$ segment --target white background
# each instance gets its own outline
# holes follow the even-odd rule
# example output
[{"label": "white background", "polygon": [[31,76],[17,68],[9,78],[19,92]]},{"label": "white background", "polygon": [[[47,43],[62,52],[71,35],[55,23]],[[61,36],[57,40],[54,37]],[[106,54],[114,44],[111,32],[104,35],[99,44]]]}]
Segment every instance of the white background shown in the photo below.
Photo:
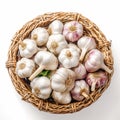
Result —
[{"label": "white background", "polygon": [[[55,120],[73,120],[71,119],[80,120],[120,120],[120,64],[120,15],[119,10],[120,12],[120,7],[119,0],[63,0],[4,0],[0,0],[0,78],[1,76],[0,83],[0,120],[50,120],[48,119]],[[5,63],[7,59],[7,54],[10,43],[12,38],[16,31],[20,29],[26,22],[32,19],[41,14],[48,12],[52,12],[55,11],[65,11],[78,12],[82,14],[90,19],[96,23],[104,33],[107,36],[108,40],[112,40],[112,47],[114,59],[114,70],[115,70],[110,87],[107,89],[99,100],[87,108],[86,108],[81,111],[76,113],[63,115],[57,115],[44,112],[40,111],[34,107],[30,104],[22,101],[20,95],[16,92],[5,67]]]}]

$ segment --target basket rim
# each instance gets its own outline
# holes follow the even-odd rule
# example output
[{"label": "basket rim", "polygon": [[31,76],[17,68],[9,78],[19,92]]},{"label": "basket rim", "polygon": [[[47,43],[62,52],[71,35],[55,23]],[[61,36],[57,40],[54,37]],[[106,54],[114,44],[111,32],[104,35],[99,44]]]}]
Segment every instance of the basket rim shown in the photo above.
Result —
[{"label": "basket rim", "polygon": [[22,79],[18,77],[15,73],[15,68],[17,60],[18,45],[18,41],[20,41],[27,37],[31,31],[35,28],[39,26],[47,27],[53,20],[58,19],[64,22],[75,20],[76,20],[81,23],[84,27],[87,32],[88,29],[88,33],[85,33],[93,37],[97,38],[97,40],[99,48],[104,55],[108,57],[105,58],[105,62],[113,71],[113,60],[111,48],[111,43],[108,41],[107,40],[105,36],[102,32],[97,26],[96,24],[95,24],[87,18],[83,16],[79,13],[69,12],[52,12],[50,13],[46,13],[42,15],[40,15],[32,20],[28,22],[17,32],[16,33],[12,40],[8,53],[8,59],[6,63],[6,66],[7,68],[13,84],[16,90],[22,97],[22,99],[38,107],[38,109],[49,112],[54,113],[72,113],[80,110],[90,105],[97,100],[108,87],[110,84],[110,83],[113,72],[112,73],[112,74],[108,74],[109,79],[106,85],[106,86],[103,87],[90,94],[90,99],[86,100],[81,101],[83,102],[78,102],[72,103],[65,105],[54,104],[43,100],[38,98],[34,95],[31,92],[28,86],[24,83]]}]

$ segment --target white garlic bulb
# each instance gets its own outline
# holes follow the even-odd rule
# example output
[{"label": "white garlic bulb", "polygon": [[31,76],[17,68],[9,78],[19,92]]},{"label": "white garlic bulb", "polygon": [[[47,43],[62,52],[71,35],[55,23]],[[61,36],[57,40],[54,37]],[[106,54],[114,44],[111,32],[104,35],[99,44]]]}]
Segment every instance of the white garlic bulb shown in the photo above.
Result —
[{"label": "white garlic bulb", "polygon": [[73,68],[73,70],[76,74],[76,79],[84,79],[86,77],[87,73],[85,66],[83,64],[79,63],[79,65],[77,67]]},{"label": "white garlic bulb", "polygon": [[61,34],[63,29],[63,23],[62,22],[58,20],[54,20],[49,26],[48,30],[49,30],[51,34]]},{"label": "white garlic bulb", "polygon": [[69,68],[76,67],[79,63],[79,52],[75,49],[71,47],[72,48],[66,48],[61,51],[58,58],[60,62],[65,68]]},{"label": "white garlic bulb", "polygon": [[34,64],[33,60],[27,59],[28,58],[23,58],[17,62],[16,65],[16,74],[21,78],[23,78],[30,77],[30,76],[33,72],[35,68],[35,64]]},{"label": "white garlic bulb", "polygon": [[30,84],[30,85],[32,89],[32,93],[36,95],[36,96],[40,98],[45,99],[49,98],[52,90],[50,84],[50,80],[46,77],[38,77],[34,79]]},{"label": "white garlic bulb", "polygon": [[88,72],[94,72],[100,69],[104,69],[106,72],[110,73],[113,71],[109,69],[104,63],[104,59],[103,55],[99,50],[95,49],[94,49],[90,51],[87,55],[85,62],[85,66]]},{"label": "white garlic bulb", "polygon": [[67,43],[64,36],[61,34],[54,34],[50,36],[47,43],[47,48],[53,53],[57,55],[58,54],[62,51],[61,50],[67,47]]},{"label": "white garlic bulb", "polygon": [[35,41],[30,39],[25,39],[19,43],[19,49],[20,55],[21,57],[30,58],[38,51],[38,48]]},{"label": "white garlic bulb", "polygon": [[89,87],[87,83],[83,80],[79,80],[75,81],[75,86],[72,90],[71,92],[72,98],[78,101],[80,101],[84,99],[84,98],[88,98],[89,96],[88,97],[90,90],[89,92]]},{"label": "white garlic bulb", "polygon": [[59,68],[59,70],[58,68],[56,72],[51,78],[51,85],[52,89],[58,92],[70,91],[74,86],[74,82],[76,78],[76,77],[75,73],[71,70],[66,68]]},{"label": "white garlic bulb", "polygon": [[34,59],[34,60],[37,65],[39,65],[39,68],[30,76],[29,80],[33,80],[43,69],[50,70],[55,70],[56,69],[58,65],[58,61],[56,57],[54,56],[55,55],[47,51],[39,51],[36,55]]},{"label": "white garlic bulb", "polygon": [[63,104],[69,104],[70,103],[72,99],[70,93],[71,92],[65,92],[61,93],[59,92],[53,91],[52,96],[56,103]]},{"label": "white garlic bulb", "polygon": [[78,47],[82,50],[80,58],[80,61],[83,61],[85,55],[88,51],[93,49],[96,48],[96,44],[94,39],[90,37],[85,36],[81,38],[80,38],[77,43]]},{"label": "white garlic bulb", "polygon": [[31,39],[35,40],[38,46],[42,46],[46,44],[48,40],[49,35],[46,29],[41,27],[37,27],[39,28],[35,28],[31,33]]}]

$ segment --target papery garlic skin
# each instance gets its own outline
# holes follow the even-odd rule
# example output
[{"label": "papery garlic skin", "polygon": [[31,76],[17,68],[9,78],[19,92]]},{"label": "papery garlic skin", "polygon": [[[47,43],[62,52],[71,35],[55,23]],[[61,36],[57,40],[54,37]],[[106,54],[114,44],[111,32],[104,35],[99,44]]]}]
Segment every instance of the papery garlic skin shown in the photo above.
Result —
[{"label": "papery garlic skin", "polygon": [[68,22],[64,25],[63,34],[68,41],[74,42],[78,40],[83,34],[83,28],[82,24],[81,24],[77,21],[70,21],[72,22]]},{"label": "papery garlic skin", "polygon": [[50,51],[51,52],[57,55],[58,54],[60,53],[62,49],[66,48],[68,44],[67,43],[64,36],[61,34],[54,34],[50,36],[47,43],[47,47]]},{"label": "papery garlic skin", "polygon": [[39,68],[30,76],[29,80],[31,80],[35,78],[43,69],[48,70],[56,70],[58,65],[58,61],[56,56],[54,54],[47,51],[39,51],[35,56],[34,60],[37,65],[39,65]]},{"label": "papery garlic skin", "polygon": [[26,58],[23,58],[17,62],[16,65],[16,74],[21,78],[23,78],[30,77],[30,76],[33,72],[35,68],[35,64],[34,61]]},{"label": "papery garlic skin", "polygon": [[91,91],[94,91],[96,89],[94,88],[99,88],[105,85],[108,79],[108,77],[105,72],[101,71],[99,71],[92,73],[88,73],[86,80],[86,82],[87,82],[90,87],[91,85]]},{"label": "papery garlic skin", "polygon": [[58,57],[59,61],[65,68],[69,68],[76,67],[79,63],[79,52],[75,49],[71,47],[72,48],[66,48],[61,51]]},{"label": "papery garlic skin", "polygon": [[72,99],[70,93],[71,92],[65,92],[61,93],[59,92],[53,91],[52,96],[56,103],[63,104],[69,104],[70,103]]},{"label": "papery garlic skin", "polygon": [[84,79],[86,77],[87,73],[85,66],[83,64],[79,63],[79,65],[77,67],[73,68],[73,72],[74,71],[76,75],[76,79]]},{"label": "papery garlic skin", "polygon": [[78,46],[72,43],[69,43],[68,46],[68,48],[73,48],[77,50],[75,51],[79,51],[77,52],[81,53],[81,51],[78,47]]},{"label": "papery garlic skin", "polygon": [[48,30],[49,30],[51,34],[61,34],[63,30],[63,23],[62,22],[58,20],[54,20],[49,26]]},{"label": "papery garlic skin", "polygon": [[50,79],[49,79],[46,77],[38,77],[34,79],[30,84],[30,85],[32,89],[32,93],[36,95],[38,97],[42,99],[46,99],[49,98],[52,90],[50,84]]},{"label": "papery garlic skin", "polygon": [[104,63],[104,59],[103,55],[99,50],[95,49],[91,50],[87,55],[87,56],[85,60],[85,66],[87,71],[90,72],[94,72],[100,69],[104,69],[106,72],[110,73],[113,71],[109,69]]},{"label": "papery garlic skin", "polygon": [[35,40],[38,46],[42,46],[46,44],[48,40],[49,35],[46,29],[41,27],[37,27],[39,28],[35,28],[31,33],[31,39]]},{"label": "papery garlic skin", "polygon": [[19,47],[20,56],[23,57],[27,58],[31,58],[38,50],[38,48],[35,41],[30,39],[24,39],[24,40],[20,42]]},{"label": "papery garlic skin", "polygon": [[90,90],[89,92],[89,87],[87,83],[83,80],[79,80],[75,81],[75,86],[72,90],[71,92],[72,98],[78,101],[80,101],[84,99],[84,98],[88,98],[89,96],[88,97]]},{"label": "papery garlic skin", "polygon": [[80,58],[80,61],[83,61],[85,54],[89,51],[95,48],[96,48],[96,44],[94,39],[90,37],[86,36],[83,36],[83,37],[79,39],[77,43],[78,47],[82,50]]},{"label": "papery garlic skin", "polygon": [[51,85],[52,89],[58,92],[70,91],[74,86],[74,82],[76,78],[76,77],[75,73],[71,70],[66,68],[59,68],[59,70],[58,68],[56,72],[51,78]]}]

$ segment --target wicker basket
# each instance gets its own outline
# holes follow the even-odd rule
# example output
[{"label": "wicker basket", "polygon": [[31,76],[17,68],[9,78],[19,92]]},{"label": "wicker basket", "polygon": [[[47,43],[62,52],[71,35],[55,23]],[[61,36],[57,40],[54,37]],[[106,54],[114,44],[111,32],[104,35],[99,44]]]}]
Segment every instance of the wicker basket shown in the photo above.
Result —
[{"label": "wicker basket", "polygon": [[22,99],[30,103],[31,103],[40,109],[40,110],[47,111],[54,113],[72,113],[80,110],[90,105],[98,99],[107,88],[109,86],[111,79],[112,74],[108,74],[109,79],[107,82],[106,86],[103,87],[98,89],[90,94],[90,98],[89,99],[85,99],[81,102],[75,102],[65,105],[59,105],[51,102],[47,100],[45,101],[38,98],[34,95],[33,95],[29,86],[24,80],[18,77],[15,73],[16,62],[17,62],[19,58],[18,55],[18,47],[19,41],[20,41],[28,37],[29,37],[30,32],[35,28],[39,26],[47,28],[48,25],[53,21],[57,19],[63,22],[64,23],[70,21],[76,20],[82,24],[84,28],[84,35],[86,35],[95,38],[97,43],[97,48],[103,53],[105,61],[105,63],[109,68],[113,69],[113,60],[110,46],[111,46],[110,42],[106,40],[106,38],[104,35],[95,24],[88,19],[81,15],[82,14],[74,13],[61,12],[58,12],[54,13],[50,13],[42,15],[41,15],[25,24],[21,29],[17,32],[12,40],[11,46],[10,46],[8,54],[8,60],[6,64],[6,66],[11,77],[13,83],[17,91],[22,97]]}]

